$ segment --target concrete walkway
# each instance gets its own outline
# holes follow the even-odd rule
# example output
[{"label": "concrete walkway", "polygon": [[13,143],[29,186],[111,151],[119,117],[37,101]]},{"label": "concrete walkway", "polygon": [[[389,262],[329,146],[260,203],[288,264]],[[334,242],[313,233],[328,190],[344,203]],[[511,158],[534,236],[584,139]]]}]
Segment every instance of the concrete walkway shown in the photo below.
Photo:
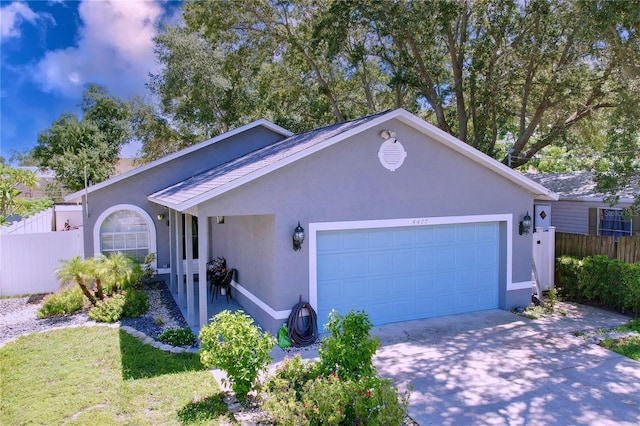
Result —
[{"label": "concrete walkway", "polygon": [[602,425],[640,425],[640,363],[606,350],[572,334],[577,331],[585,332],[614,327],[627,323],[629,318],[588,307],[563,305],[568,315],[532,320],[504,311],[494,310],[427,320],[393,324],[374,328],[373,333],[379,336],[382,344],[374,360],[381,376],[393,379],[401,390],[412,386],[409,414],[419,425],[571,425],[575,424]]}]

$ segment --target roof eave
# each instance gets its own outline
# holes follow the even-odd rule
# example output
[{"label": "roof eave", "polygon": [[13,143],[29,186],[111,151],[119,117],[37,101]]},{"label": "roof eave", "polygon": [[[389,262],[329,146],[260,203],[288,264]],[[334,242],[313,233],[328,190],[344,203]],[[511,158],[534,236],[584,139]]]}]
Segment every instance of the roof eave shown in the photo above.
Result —
[{"label": "roof eave", "polygon": [[113,177],[97,184],[68,195],[64,197],[65,201],[73,200],[82,196],[128,178],[142,172],[195,151],[209,145],[236,135],[260,126],[264,127],[285,137],[293,136],[293,133],[265,119],[260,119],[231,130],[215,137],[206,140],[138,167],[127,172]]}]

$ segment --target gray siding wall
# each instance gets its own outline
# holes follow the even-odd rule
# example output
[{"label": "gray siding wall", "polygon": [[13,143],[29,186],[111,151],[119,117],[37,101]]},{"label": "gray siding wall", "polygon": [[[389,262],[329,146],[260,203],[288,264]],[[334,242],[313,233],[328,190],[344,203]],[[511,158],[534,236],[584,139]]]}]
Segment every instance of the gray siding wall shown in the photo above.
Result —
[{"label": "gray siding wall", "polygon": [[[370,130],[280,169],[198,206],[198,214],[225,215],[225,226],[233,224],[226,219],[232,216],[265,215],[274,216],[273,259],[270,253],[260,253],[275,263],[269,268],[263,264],[266,274],[255,274],[254,282],[242,270],[254,268],[255,260],[244,251],[222,249],[228,262],[240,271],[239,283],[255,294],[275,310],[288,310],[301,298],[308,300],[309,266],[309,249],[307,240],[299,252],[292,251],[291,237],[298,220],[308,232],[309,223],[343,221],[501,214],[513,215],[513,252],[512,273],[514,282],[531,281],[532,235],[518,236],[518,222],[527,211],[533,211],[532,195],[523,189],[484,167],[437,143],[427,140],[424,135],[395,120],[382,127]],[[397,132],[397,138],[403,145],[408,154],[403,166],[392,173],[380,165],[377,154],[383,140],[378,135],[383,128],[389,128]],[[501,307],[508,308],[510,303],[503,289],[500,299]],[[270,324],[261,324],[273,331]]]},{"label": "gray siding wall", "polygon": [[[587,235],[591,233],[589,225],[589,210],[597,207],[608,208],[612,207],[607,203],[592,201],[566,200],[561,200],[554,202],[550,202],[551,206],[551,225],[555,227],[557,232],[579,234]],[[640,227],[640,217],[634,217],[633,222],[634,234]],[[628,203],[615,206],[613,208],[621,208],[630,206]]]},{"label": "gray siding wall", "polygon": [[253,151],[283,138],[283,136],[262,127],[257,127],[242,133],[206,146],[199,150],[181,156],[161,165],[142,172],[88,194],[88,204],[83,196],[84,208],[88,205],[89,213],[84,220],[84,251],[86,257],[92,257],[94,253],[93,232],[98,218],[102,212],[115,205],[122,204],[132,204],[145,210],[155,222],[157,233],[157,265],[170,264],[169,247],[169,227],[164,219],[161,223],[156,219],[157,213],[164,213],[167,218],[169,212],[161,206],[147,201],[147,195],[226,162],[240,155]]}]

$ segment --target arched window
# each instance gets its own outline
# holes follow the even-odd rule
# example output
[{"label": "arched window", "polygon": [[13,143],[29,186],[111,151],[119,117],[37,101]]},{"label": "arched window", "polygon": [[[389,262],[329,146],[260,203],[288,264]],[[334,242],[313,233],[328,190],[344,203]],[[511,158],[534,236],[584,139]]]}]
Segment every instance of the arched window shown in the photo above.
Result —
[{"label": "arched window", "polygon": [[94,234],[94,240],[95,252],[109,256],[112,253],[121,252],[141,262],[150,253],[155,253],[155,228],[153,222],[146,212],[138,207],[130,205],[122,205],[113,207],[102,213],[96,223]]}]

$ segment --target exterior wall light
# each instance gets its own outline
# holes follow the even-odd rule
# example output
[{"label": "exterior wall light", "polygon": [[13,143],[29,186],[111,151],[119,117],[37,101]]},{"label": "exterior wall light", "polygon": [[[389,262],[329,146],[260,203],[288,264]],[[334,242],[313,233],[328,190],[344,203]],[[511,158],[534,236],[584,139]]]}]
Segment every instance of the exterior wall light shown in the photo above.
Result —
[{"label": "exterior wall light", "polygon": [[158,215],[157,213],[157,219],[160,221],[162,221],[165,217],[163,213],[159,213]]},{"label": "exterior wall light", "polygon": [[294,230],[293,237],[293,249],[298,252],[301,248],[305,238],[305,234],[304,230],[301,226],[299,221],[297,226]]},{"label": "exterior wall light", "polygon": [[225,222],[225,217],[223,216],[217,216],[216,219],[217,224],[224,224]]},{"label": "exterior wall light", "polygon": [[532,224],[532,220],[527,210],[527,212],[525,215],[519,223],[519,234],[521,235],[530,233],[529,232]]}]

